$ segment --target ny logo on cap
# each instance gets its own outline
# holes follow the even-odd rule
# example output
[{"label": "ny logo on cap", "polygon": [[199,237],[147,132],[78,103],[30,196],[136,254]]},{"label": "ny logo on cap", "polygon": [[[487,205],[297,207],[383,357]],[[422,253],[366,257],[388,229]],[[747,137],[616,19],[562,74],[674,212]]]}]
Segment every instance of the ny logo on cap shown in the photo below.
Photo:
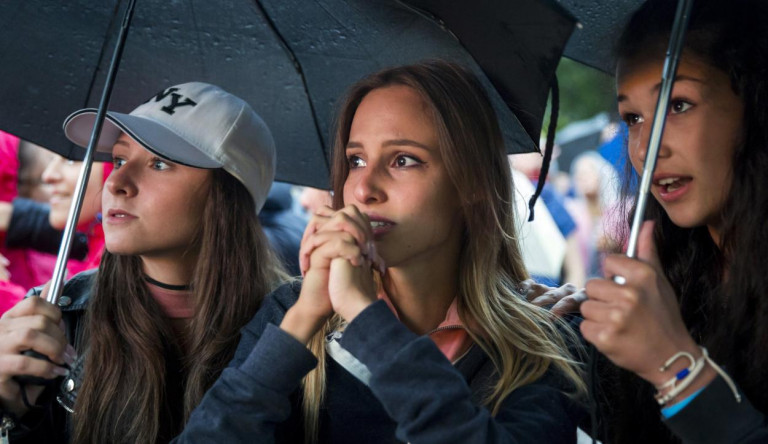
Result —
[{"label": "ny logo on cap", "polygon": [[[171,104],[161,107],[161,110],[172,116],[175,112],[176,108],[184,106],[195,106],[198,104],[192,100],[175,92],[180,88],[172,87],[159,93],[154,98],[155,102],[159,102],[170,95]],[[183,97],[184,101],[180,101]],[[146,101],[149,102],[152,98]]]}]

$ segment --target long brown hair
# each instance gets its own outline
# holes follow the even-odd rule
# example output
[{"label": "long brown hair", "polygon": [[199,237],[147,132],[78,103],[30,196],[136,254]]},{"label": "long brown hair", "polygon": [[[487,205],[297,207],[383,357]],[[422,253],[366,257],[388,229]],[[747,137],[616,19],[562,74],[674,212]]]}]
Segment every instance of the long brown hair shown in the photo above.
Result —
[{"label": "long brown hair", "polygon": [[[200,249],[191,287],[194,299],[195,312],[187,331],[185,343],[179,342],[146,287],[140,257],[104,253],[80,337],[79,350],[86,350],[85,377],[75,405],[73,442],[82,443],[144,443],[168,441],[179,432],[191,412],[231,358],[239,340],[239,330],[255,314],[264,296],[286,277],[260,228],[253,200],[243,185],[223,170],[213,170],[210,191],[199,232],[193,242]],[[168,381],[168,357],[175,355],[180,357],[183,381]],[[167,399],[166,386],[176,383],[183,387],[183,410],[178,399]]]},{"label": "long brown hair", "polygon": [[[448,62],[432,61],[384,70],[360,81],[352,87],[341,107],[336,128],[333,152],[332,181],[335,208],[343,207],[343,187],[350,171],[345,152],[354,115],[363,98],[372,90],[394,85],[405,85],[420,94],[436,125],[441,155],[462,207],[465,228],[459,262],[458,310],[473,340],[492,358],[500,378],[485,401],[495,414],[503,399],[514,390],[539,378],[553,365],[572,383],[575,392],[583,393],[585,388],[578,368],[568,352],[566,343],[547,312],[526,302],[517,292],[520,282],[528,277],[518,244],[513,211],[514,206],[511,175],[497,118],[488,98],[478,79],[466,69]],[[304,388],[305,435],[309,441],[317,434],[319,413],[325,387],[323,334],[339,325],[338,318],[334,318],[309,344],[321,364],[306,377]]]}]

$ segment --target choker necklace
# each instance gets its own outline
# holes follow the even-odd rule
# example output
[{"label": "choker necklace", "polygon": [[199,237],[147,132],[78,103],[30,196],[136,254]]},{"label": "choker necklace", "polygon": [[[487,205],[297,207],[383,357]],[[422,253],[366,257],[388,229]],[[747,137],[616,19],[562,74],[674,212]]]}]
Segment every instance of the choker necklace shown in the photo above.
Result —
[{"label": "choker necklace", "polygon": [[160,282],[150,277],[145,275],[144,277],[145,281],[151,284],[164,289],[175,291],[189,291],[192,287],[189,285],[173,285]]}]

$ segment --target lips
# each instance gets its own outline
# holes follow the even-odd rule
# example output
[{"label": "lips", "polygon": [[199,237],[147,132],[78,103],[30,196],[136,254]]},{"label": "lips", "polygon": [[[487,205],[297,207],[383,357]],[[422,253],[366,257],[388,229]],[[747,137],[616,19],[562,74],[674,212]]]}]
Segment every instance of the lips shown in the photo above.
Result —
[{"label": "lips", "polygon": [[693,178],[689,176],[661,175],[655,175],[653,182],[654,187],[656,188],[661,199],[667,202],[671,202],[680,198],[689,190]]},{"label": "lips", "polygon": [[375,238],[377,238],[387,233],[393,229],[397,225],[392,221],[377,215],[373,214],[368,215],[370,223]]},{"label": "lips", "polygon": [[120,224],[129,222],[138,218],[136,216],[124,210],[120,209],[113,209],[115,208],[107,210],[107,216],[105,222],[109,224]]}]

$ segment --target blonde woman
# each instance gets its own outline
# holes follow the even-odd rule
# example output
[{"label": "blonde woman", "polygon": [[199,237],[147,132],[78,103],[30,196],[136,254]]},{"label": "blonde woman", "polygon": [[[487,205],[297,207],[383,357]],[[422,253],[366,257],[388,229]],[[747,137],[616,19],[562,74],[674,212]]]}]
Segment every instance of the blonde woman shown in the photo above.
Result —
[{"label": "blonde woman", "polygon": [[305,279],[274,292],[244,332],[235,358],[192,415],[179,442],[396,442],[575,442],[579,410],[576,398],[584,391],[578,370],[567,351],[566,342],[547,313],[527,303],[516,290],[527,277],[515,237],[510,174],[496,117],[477,79],[461,67],[440,61],[384,70],[354,85],[341,109],[335,138],[333,174],[334,207],[317,210],[304,235],[300,259]]}]

